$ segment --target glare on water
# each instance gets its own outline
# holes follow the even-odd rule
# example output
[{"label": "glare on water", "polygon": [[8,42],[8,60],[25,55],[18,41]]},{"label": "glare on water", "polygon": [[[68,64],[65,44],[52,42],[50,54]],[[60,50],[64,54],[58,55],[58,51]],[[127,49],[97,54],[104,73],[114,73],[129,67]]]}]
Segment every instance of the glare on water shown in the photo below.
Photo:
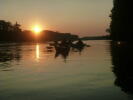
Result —
[{"label": "glare on water", "polygon": [[92,46],[85,48],[82,52],[74,51],[70,50],[69,54],[56,54],[55,50],[52,48],[49,50],[46,49],[47,43],[29,44],[24,43],[20,44],[11,44],[13,43],[5,44],[0,44],[0,100],[21,100],[29,100],[29,98],[33,100],[76,100],[99,100],[99,98],[103,100],[132,100],[132,98],[127,98],[128,96],[122,92],[120,88],[116,87],[114,84],[115,79],[114,75],[112,71],[112,63],[110,53],[110,46],[109,41],[87,41],[85,42]]},{"label": "glare on water", "polygon": [[36,60],[39,61],[40,55],[40,49],[39,44],[36,44]]}]

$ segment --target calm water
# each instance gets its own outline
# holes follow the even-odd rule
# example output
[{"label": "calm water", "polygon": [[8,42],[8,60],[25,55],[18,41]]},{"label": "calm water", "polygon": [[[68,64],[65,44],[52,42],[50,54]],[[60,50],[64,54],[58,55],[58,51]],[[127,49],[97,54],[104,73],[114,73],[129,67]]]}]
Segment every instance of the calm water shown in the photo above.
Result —
[{"label": "calm water", "polygon": [[98,99],[105,100],[131,100],[133,99],[132,95],[127,94],[121,90],[121,88],[114,85],[114,80],[115,82],[116,77],[112,71],[112,59],[110,47],[110,41],[88,41],[86,42],[92,46],[84,49],[81,53],[77,51],[70,51],[68,57],[64,57],[60,55],[57,57],[55,57],[55,49],[47,50],[46,47],[49,44],[43,43],[45,44],[30,44],[26,43],[20,44],[7,44],[0,44],[0,100],[100,100]]}]

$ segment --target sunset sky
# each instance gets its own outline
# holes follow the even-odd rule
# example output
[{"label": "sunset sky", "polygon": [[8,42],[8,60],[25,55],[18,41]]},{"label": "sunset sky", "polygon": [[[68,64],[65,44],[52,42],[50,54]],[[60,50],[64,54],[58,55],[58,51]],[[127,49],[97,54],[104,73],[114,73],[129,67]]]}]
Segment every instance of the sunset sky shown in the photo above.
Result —
[{"label": "sunset sky", "polygon": [[65,32],[69,32],[80,35],[81,36],[89,36],[102,35],[106,35],[105,29],[109,27],[110,20],[109,15],[112,8],[112,6],[113,0],[0,0],[0,20],[5,20],[10,21],[14,23],[17,21],[18,23],[22,25],[22,29],[31,29],[33,25],[35,25],[37,24],[44,28],[42,29],[47,29],[56,31]]}]

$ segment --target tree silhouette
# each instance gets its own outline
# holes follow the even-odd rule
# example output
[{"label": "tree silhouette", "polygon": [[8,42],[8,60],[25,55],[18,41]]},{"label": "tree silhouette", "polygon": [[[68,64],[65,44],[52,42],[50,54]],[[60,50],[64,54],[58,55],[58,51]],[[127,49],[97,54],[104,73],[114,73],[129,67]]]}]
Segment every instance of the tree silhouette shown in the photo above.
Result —
[{"label": "tree silhouette", "polygon": [[132,24],[133,18],[132,20],[133,16],[131,12],[132,7],[133,8],[131,1],[132,0],[114,0],[114,6],[111,12],[111,15],[110,16],[112,20],[110,26],[111,33],[111,37],[113,40],[122,41],[132,41],[132,36],[133,30],[132,31],[133,22]]},{"label": "tree silhouette", "polygon": [[11,38],[14,33],[14,37],[17,33],[21,32],[20,25],[16,23],[14,26],[11,22],[7,22],[4,20],[0,20],[0,31],[1,39],[5,40],[3,39],[8,40],[6,39],[10,37]]},{"label": "tree silhouette", "polygon": [[12,30],[12,24],[9,22],[4,21],[6,20],[0,20],[0,32],[7,32]]},{"label": "tree silhouette", "polygon": [[[28,30],[26,30],[22,31],[21,26],[21,25],[16,22],[17,23],[13,24],[10,22],[4,20],[0,20],[0,41],[7,42],[33,42],[37,39],[36,38],[32,31]],[[76,40],[78,39],[78,36],[77,35],[73,35],[70,33],[63,33],[47,30],[43,31],[42,32],[40,35],[41,36],[38,36],[39,41],[59,41],[63,39],[67,39]]]}]

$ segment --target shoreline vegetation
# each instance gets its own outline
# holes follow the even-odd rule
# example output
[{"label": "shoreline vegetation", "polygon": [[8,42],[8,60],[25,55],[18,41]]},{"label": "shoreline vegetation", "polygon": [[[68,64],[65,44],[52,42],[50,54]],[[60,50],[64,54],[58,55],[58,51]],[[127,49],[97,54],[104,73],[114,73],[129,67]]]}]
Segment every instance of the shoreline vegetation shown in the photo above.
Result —
[{"label": "shoreline vegetation", "polygon": [[106,36],[90,36],[79,38],[82,40],[110,40],[110,36],[108,35],[104,35]]},{"label": "shoreline vegetation", "polygon": [[77,35],[76,35],[69,33],[63,33],[55,31],[49,30],[44,30],[37,36],[30,30],[23,30],[21,29],[21,25],[16,22],[17,23],[13,24],[11,22],[3,20],[0,20],[0,42],[36,42],[36,41],[40,42],[55,41],[60,41],[64,39],[75,40],[81,39],[82,40],[104,40],[109,39],[109,36],[101,36],[85,37],[80,37]]},{"label": "shoreline vegetation", "polygon": [[114,0],[113,3],[113,10],[112,8],[110,16],[111,20],[110,27],[109,32],[110,30],[110,36],[112,40],[117,41],[133,42],[132,35],[133,31],[132,30],[133,23],[132,22],[133,18],[132,18],[133,16],[131,12],[131,10],[133,7],[131,5],[131,0]]}]

